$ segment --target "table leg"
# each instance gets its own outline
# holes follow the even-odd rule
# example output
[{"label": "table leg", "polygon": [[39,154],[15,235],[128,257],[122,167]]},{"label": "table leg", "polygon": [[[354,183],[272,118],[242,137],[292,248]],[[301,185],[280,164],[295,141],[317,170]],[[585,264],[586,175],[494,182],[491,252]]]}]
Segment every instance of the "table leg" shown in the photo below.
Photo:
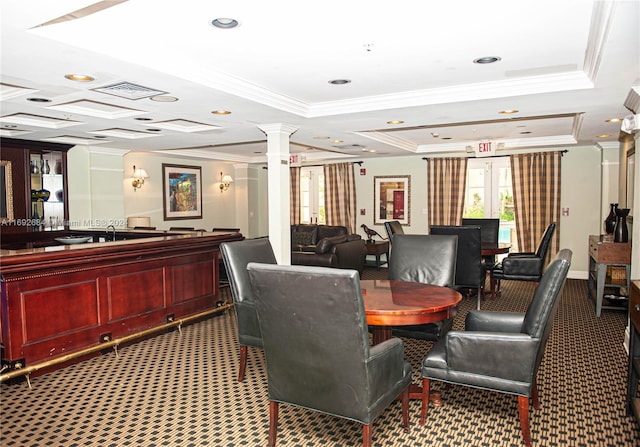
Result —
[{"label": "table leg", "polygon": [[597,266],[596,294],[596,316],[599,317],[601,316],[602,304],[603,303],[604,287],[606,279],[607,266],[606,264],[598,263]]}]

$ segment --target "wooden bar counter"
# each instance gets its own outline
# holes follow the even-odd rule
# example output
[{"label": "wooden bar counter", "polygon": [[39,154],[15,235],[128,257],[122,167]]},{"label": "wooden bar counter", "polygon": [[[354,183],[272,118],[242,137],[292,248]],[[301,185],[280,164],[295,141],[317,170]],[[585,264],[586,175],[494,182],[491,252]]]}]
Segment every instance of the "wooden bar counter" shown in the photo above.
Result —
[{"label": "wooden bar counter", "polygon": [[[146,233],[118,231],[116,241],[39,247],[14,250],[0,249],[1,321],[2,364],[7,369],[23,368],[128,335],[215,307],[219,299],[219,243],[243,239],[240,233],[185,232],[180,234],[157,232]],[[90,235],[95,240],[104,239],[105,231],[73,231],[74,235]],[[41,235],[50,238],[56,234]]]}]

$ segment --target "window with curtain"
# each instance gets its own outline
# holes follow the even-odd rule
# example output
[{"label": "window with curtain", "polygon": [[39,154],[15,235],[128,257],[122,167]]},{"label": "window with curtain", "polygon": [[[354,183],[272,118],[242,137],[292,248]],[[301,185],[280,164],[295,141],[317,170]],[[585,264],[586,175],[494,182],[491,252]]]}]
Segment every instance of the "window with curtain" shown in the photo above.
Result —
[{"label": "window with curtain", "polygon": [[326,220],[328,225],[338,225],[345,226],[352,233],[356,233],[356,194],[354,168],[353,163],[340,163],[324,165],[325,189],[325,198]]},{"label": "window with curtain", "polygon": [[464,207],[467,162],[467,158],[463,157],[455,158],[427,158],[427,182],[428,226],[435,225],[460,225]]}]

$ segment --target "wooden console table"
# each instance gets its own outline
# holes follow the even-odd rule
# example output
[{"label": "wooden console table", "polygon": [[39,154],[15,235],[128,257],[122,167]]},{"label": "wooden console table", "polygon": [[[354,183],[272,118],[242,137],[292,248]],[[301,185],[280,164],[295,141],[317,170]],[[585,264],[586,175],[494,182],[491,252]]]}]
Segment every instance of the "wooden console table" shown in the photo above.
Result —
[{"label": "wooden console table", "polygon": [[[625,287],[628,295],[630,286],[631,243],[616,243],[604,236],[594,235],[589,235],[589,261],[588,284],[588,298],[593,299],[594,284],[595,282],[595,296],[596,316],[600,317],[602,309],[622,310],[626,310],[627,306],[615,306],[603,305],[604,292],[605,288],[612,288],[618,290]],[[626,272],[625,280],[613,279],[607,283],[607,267],[610,266],[624,267]]]}]

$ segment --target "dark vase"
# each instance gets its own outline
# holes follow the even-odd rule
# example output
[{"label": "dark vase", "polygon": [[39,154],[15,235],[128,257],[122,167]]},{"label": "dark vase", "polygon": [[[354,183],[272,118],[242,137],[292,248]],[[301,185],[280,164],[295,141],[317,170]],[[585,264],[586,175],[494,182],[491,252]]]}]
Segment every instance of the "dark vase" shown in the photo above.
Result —
[{"label": "dark vase", "polygon": [[624,243],[628,242],[628,229],[626,219],[629,213],[630,209],[617,209],[616,214],[617,218],[614,230],[614,242],[620,242]]},{"label": "dark vase", "polygon": [[611,203],[610,206],[610,212],[604,222],[604,226],[606,234],[611,234],[614,232],[617,216],[616,217],[616,212],[618,205],[618,203]]}]

